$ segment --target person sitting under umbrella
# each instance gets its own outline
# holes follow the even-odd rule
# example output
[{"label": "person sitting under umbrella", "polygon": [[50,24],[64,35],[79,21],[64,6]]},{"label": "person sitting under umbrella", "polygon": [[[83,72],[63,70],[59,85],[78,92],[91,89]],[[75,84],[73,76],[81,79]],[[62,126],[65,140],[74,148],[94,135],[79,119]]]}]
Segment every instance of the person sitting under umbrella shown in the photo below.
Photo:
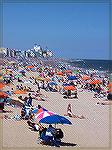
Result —
[{"label": "person sitting under umbrella", "polygon": [[59,147],[59,145],[55,137],[55,136],[57,132],[55,128],[51,126],[53,125],[50,124],[46,131],[46,133],[43,140],[45,143],[45,144],[49,144],[50,142],[50,144],[55,146],[58,147]]},{"label": "person sitting under umbrella", "polygon": [[68,116],[74,118],[85,119],[85,117],[83,115],[79,116],[77,116],[72,113],[71,104],[69,102],[67,109],[67,114],[64,114],[64,116]]}]

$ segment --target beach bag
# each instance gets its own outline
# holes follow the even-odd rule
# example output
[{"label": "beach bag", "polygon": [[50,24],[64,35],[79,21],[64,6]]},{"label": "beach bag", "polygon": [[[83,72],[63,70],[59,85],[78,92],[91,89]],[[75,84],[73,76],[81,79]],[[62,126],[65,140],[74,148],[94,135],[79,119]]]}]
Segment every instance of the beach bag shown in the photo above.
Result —
[{"label": "beach bag", "polygon": [[64,135],[61,129],[55,129],[57,130],[56,137],[57,139],[61,139],[65,136]]}]

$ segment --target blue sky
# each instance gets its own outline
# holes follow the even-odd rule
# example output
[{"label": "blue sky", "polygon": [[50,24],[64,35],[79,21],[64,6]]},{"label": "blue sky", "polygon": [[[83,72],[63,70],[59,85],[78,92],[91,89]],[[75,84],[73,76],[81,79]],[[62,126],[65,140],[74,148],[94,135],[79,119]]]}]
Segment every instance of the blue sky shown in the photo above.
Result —
[{"label": "blue sky", "polygon": [[5,3],[3,6],[3,47],[15,48],[23,50],[33,48],[33,45],[36,43],[44,48],[47,47],[53,51],[57,57],[72,58],[77,58],[81,59],[85,58],[92,59],[109,59],[109,4],[105,3]]}]

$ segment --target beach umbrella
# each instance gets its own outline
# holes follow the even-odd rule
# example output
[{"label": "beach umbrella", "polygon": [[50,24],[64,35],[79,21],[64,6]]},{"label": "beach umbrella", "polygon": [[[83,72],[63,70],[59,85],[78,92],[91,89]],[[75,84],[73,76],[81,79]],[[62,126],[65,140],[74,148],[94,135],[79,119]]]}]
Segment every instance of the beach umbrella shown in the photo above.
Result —
[{"label": "beach umbrella", "polygon": [[82,80],[89,80],[91,78],[89,76],[85,75],[82,77]]},{"label": "beach umbrella", "polygon": [[50,82],[49,85],[54,86],[52,85],[57,85],[57,83],[55,82]]},{"label": "beach umbrella", "polygon": [[33,68],[35,67],[31,65],[30,65],[26,67],[30,69]]},{"label": "beach umbrella", "polygon": [[90,80],[90,84],[101,84],[103,82],[99,81],[101,80],[95,79],[91,81]]},{"label": "beach umbrella", "polygon": [[23,70],[18,71],[21,73],[27,73]]},{"label": "beach umbrella", "polygon": [[72,70],[66,70],[63,72],[68,73],[72,73]]},{"label": "beach umbrella", "polygon": [[71,85],[67,83],[63,83],[63,86],[69,86]]},{"label": "beach umbrella", "polygon": [[51,124],[71,124],[69,125],[73,124],[66,118],[62,116],[55,114],[53,115],[51,115],[43,118],[39,121],[40,123]]},{"label": "beach umbrella", "polygon": [[3,82],[0,82],[0,89],[2,89],[5,85]]},{"label": "beach umbrella", "polygon": [[19,74],[15,75],[15,79],[16,78],[22,77],[22,74]]},{"label": "beach umbrella", "polygon": [[74,74],[78,74],[79,72],[79,70],[74,70],[73,72]]},{"label": "beach umbrella", "polygon": [[70,85],[68,86],[64,86],[64,90],[73,90],[71,91],[76,90],[77,90],[75,86]]},{"label": "beach umbrella", "polygon": [[17,90],[13,93],[16,94],[26,94],[26,91],[22,90]]},{"label": "beach umbrella", "polygon": [[58,72],[57,75],[63,75],[63,72]]},{"label": "beach umbrella", "polygon": [[49,111],[43,111],[39,113],[35,116],[35,122],[39,122],[42,118],[44,118],[48,116],[54,115],[56,113]]},{"label": "beach umbrella", "polygon": [[75,76],[68,76],[68,80],[76,80],[78,78]]}]

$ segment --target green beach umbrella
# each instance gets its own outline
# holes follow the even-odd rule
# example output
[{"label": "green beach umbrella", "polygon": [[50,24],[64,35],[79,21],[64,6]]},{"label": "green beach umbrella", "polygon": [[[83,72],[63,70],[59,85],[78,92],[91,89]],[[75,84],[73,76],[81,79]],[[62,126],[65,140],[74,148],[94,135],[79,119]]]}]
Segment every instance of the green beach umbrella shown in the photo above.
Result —
[{"label": "green beach umbrella", "polygon": [[14,78],[22,77],[22,74],[18,74],[14,76],[16,77]]},{"label": "green beach umbrella", "polygon": [[74,70],[73,72],[74,74],[78,74],[79,72],[79,70]]}]

